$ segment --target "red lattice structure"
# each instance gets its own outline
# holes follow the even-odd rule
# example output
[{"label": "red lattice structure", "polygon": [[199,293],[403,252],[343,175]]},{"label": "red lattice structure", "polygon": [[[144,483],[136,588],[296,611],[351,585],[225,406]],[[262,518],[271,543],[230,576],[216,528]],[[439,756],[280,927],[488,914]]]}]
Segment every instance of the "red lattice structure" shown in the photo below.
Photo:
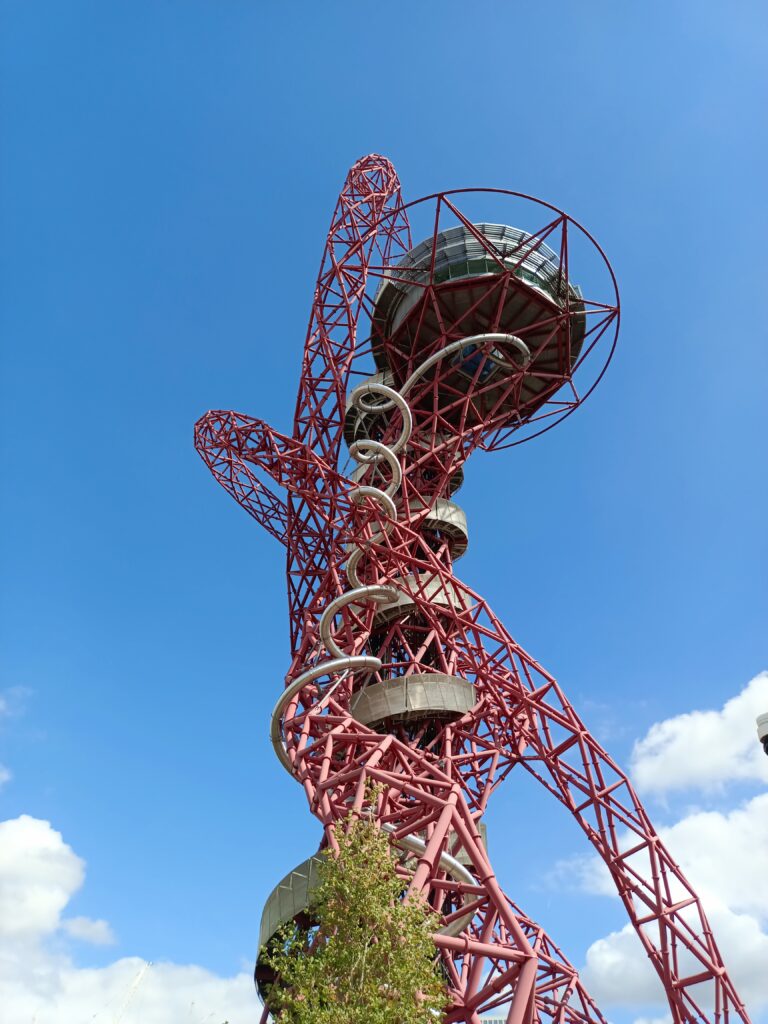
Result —
[{"label": "red lattice structure", "polygon": [[[292,662],[272,717],[272,740],[281,765],[303,786],[311,811],[324,826],[324,843],[336,849],[335,829],[364,806],[371,781],[379,787],[375,816],[397,850],[408,893],[423,893],[443,919],[435,941],[453,1001],[444,1021],[477,1024],[490,1011],[512,1023],[604,1021],[571,965],[547,936],[500,889],[486,852],[482,818],[491,794],[515,766],[533,775],[571,814],[603,861],[667,996],[673,1022],[749,1020],[727,973],[699,900],[660,840],[627,777],[587,730],[556,681],[516,643],[485,601],[453,572],[468,543],[466,518],[452,497],[462,481],[464,463],[475,449],[502,449],[545,430],[575,410],[602,376],[615,346],[619,320],[618,292],[610,265],[592,237],[565,213],[533,198],[502,190],[445,191],[406,206],[393,166],[374,154],[353,165],[336,205],[317,282],[303,361],[292,437],[246,415],[214,410],[196,424],[195,445],[217,481],[286,548]],[[312,858],[284,878],[264,908],[260,945],[286,920],[305,918],[316,861]],[[409,219],[425,224],[425,241],[412,245]],[[258,962],[255,979],[263,995],[272,979]]]}]

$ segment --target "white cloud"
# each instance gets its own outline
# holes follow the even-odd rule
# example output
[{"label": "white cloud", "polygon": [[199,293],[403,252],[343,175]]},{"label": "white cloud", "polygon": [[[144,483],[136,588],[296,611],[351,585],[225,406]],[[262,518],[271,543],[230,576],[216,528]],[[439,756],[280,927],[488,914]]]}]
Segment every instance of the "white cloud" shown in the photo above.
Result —
[{"label": "white cloud", "polygon": [[[768,1005],[766,970],[768,962],[768,935],[764,929],[768,915],[768,794],[762,794],[729,812],[695,811],[668,828],[660,829],[661,838],[701,899],[731,978],[752,1011]],[[663,1006],[662,988],[631,925],[592,943],[587,952],[583,976],[588,988],[598,1003],[635,1007],[643,1004]],[[557,866],[559,878],[567,871],[578,886],[591,893],[615,895],[615,890],[601,860],[593,857],[577,858]],[[681,971],[694,973],[693,962]]]},{"label": "white cloud", "polygon": [[[636,1007],[640,1005],[663,1006],[665,1002],[661,985],[631,925],[627,925],[619,931],[614,932],[592,944],[587,951],[586,964],[581,973],[585,985],[599,1005]],[[762,1008],[768,1003],[766,987],[766,965],[768,961],[768,938],[755,918],[747,914],[737,914],[723,906],[710,911],[708,916],[730,975],[742,998],[753,1012]]]},{"label": "white cloud", "polygon": [[61,834],[53,829],[48,822],[23,815],[18,818],[0,823],[0,938],[23,937],[35,938],[54,932],[59,926],[60,914],[73,895],[81,887],[84,877],[84,863],[63,840]]},{"label": "white cloud", "polygon": [[108,922],[102,919],[91,919],[83,916],[79,916],[61,921],[61,927],[71,936],[82,941],[97,945],[107,945],[114,944],[116,940]]},{"label": "white cloud", "polygon": [[249,971],[223,978],[199,966],[164,963],[149,965],[139,957],[124,957],[103,968],[79,968],[62,948],[64,935],[91,942],[109,942],[113,936],[108,922],[80,917],[62,919],[63,911],[84,880],[85,865],[49,822],[25,816],[0,823],[0,1002],[4,1020],[28,1024],[80,1024],[84,1021],[127,1024],[224,1024],[256,1024],[261,1014]]},{"label": "white cloud", "polygon": [[[768,921],[768,793],[762,794],[727,812],[698,810],[690,813],[671,826],[659,829],[659,834],[675,860],[708,907],[723,906],[753,914],[761,921]],[[616,896],[615,887],[604,863],[597,856],[579,856],[558,862],[551,876],[555,886],[567,881],[573,887],[592,894]],[[638,841],[632,834],[627,833],[619,839],[620,849],[627,849]],[[639,856],[627,859],[629,866],[639,870],[644,866]]]},{"label": "white cloud", "polygon": [[599,1004],[628,1006],[648,1004],[660,1006],[661,987],[657,976],[650,963],[632,926],[628,924],[622,929],[596,941],[589,948],[586,955],[586,963],[581,972],[582,979],[591,995]]},{"label": "white cloud", "polygon": [[222,978],[200,967],[169,964],[150,965],[138,958],[123,958],[104,968],[76,968],[69,962],[59,963],[49,959],[6,977],[0,976],[0,990],[5,1019],[23,1024],[81,1024],[85,1021],[108,1024],[118,1021],[122,1024],[221,1024],[257,1024],[261,1012],[250,975],[243,973],[231,978]]},{"label": "white cloud", "polygon": [[762,921],[768,920],[768,793],[754,798],[730,812],[697,811],[688,815],[669,828],[660,830],[665,843],[708,907],[725,906],[737,911],[747,911]]},{"label": "white cloud", "polygon": [[[763,793],[727,810],[689,809],[674,824],[659,830],[661,838],[702,901],[731,978],[752,1013],[768,1007],[767,965],[768,957],[768,793]],[[754,719],[758,713],[768,710],[768,673],[761,673],[719,711],[693,712],[656,724],[635,747],[632,773],[640,789],[665,794],[675,789],[696,788],[703,794],[722,794],[727,782],[768,779],[767,760],[757,741]],[[631,924],[592,943],[587,952],[583,978],[598,1003],[635,1009],[665,1006],[662,989]],[[615,895],[614,887],[603,863],[594,856],[573,858],[555,865],[554,878],[561,883],[563,878],[586,892]],[[629,849],[635,842],[629,834],[621,839],[622,848]],[[639,856],[629,859],[629,867],[641,868]],[[682,964],[682,973],[695,968]],[[642,1018],[635,1024],[654,1024]]]},{"label": "white cloud", "polygon": [[0,787],[6,784],[12,778],[12,774],[9,769],[5,766],[0,763]]},{"label": "white cloud", "polygon": [[689,788],[706,792],[721,791],[728,782],[745,781],[768,782],[768,761],[757,739],[755,719],[758,714],[768,711],[768,672],[762,672],[750,681],[742,691],[718,710],[694,711],[654,724],[643,738],[636,743],[632,754],[631,773],[633,780],[640,791],[662,794]]}]

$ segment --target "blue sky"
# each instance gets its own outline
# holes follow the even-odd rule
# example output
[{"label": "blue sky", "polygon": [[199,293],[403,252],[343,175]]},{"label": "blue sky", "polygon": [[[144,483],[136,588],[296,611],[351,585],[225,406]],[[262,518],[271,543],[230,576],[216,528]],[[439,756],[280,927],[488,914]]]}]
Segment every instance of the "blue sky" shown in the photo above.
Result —
[{"label": "blue sky", "polygon": [[[620,281],[624,317],[618,352],[603,383],[584,408],[555,431],[514,451],[472,458],[459,499],[470,519],[470,550],[460,568],[526,648],[559,677],[588,723],[623,764],[652,724],[698,709],[720,709],[768,665],[765,638],[766,224],[766,12],[762,3],[514,3],[269,4],[248,0],[5,1],[0,8],[2,151],[0,155],[0,335],[2,339],[2,682],[7,692],[0,758],[13,775],[1,791],[2,817],[46,820],[87,864],[87,878],[66,913],[109,922],[118,942],[104,947],[48,934],[75,966],[105,966],[125,956],[199,966],[227,978],[253,962],[262,903],[276,880],[313,850],[320,834],[298,787],[280,770],[267,741],[268,716],[288,664],[282,552],[212,481],[192,448],[192,424],[208,408],[237,408],[289,431],[312,289],[333,204],[349,164],[371,150],[392,158],[409,199],[447,187],[493,185],[534,193],[561,206],[588,227],[606,249]],[[503,886],[582,964],[589,945],[623,923],[616,903],[551,880],[555,863],[587,852],[573,823],[523,779],[499,791],[489,817],[490,850]],[[725,815],[762,792],[755,774],[719,786],[649,794],[659,824],[672,824],[698,806]],[[516,841],[516,817],[540,826],[525,850]]]}]

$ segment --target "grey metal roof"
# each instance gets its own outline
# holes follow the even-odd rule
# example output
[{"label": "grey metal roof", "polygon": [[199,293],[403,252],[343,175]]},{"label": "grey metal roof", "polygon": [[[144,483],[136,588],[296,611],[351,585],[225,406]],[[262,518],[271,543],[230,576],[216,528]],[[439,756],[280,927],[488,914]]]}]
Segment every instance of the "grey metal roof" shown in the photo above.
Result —
[{"label": "grey metal roof", "polygon": [[[549,298],[561,303],[565,297],[559,257],[552,249],[523,230],[505,225],[482,222],[473,226],[501,255],[503,263],[514,269],[515,276],[543,293]],[[376,319],[381,322],[386,334],[392,334],[423,295],[423,287],[429,281],[433,244],[431,236],[409,251],[397,265],[385,274],[375,297]],[[501,272],[498,261],[466,226],[459,225],[437,234],[435,250],[434,283]],[[578,286],[570,285],[571,297],[582,297]]]}]

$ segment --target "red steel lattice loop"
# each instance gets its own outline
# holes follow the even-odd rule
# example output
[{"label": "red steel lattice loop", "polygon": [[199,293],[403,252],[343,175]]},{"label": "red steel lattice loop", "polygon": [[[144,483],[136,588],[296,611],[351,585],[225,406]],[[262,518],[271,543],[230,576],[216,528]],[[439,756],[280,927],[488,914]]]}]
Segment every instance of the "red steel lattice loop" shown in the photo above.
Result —
[{"label": "red steel lattice loop", "polygon": [[[491,793],[517,764],[529,772],[568,809],[606,865],[629,917],[665,989],[673,1022],[749,1020],[725,969],[698,898],[660,840],[627,778],[586,729],[555,680],[514,641],[484,600],[455,575],[454,564],[467,546],[466,519],[452,497],[471,451],[499,449],[539,433],[572,412],[599,382],[615,345],[619,313],[613,273],[595,241],[561,210],[505,190],[443,192],[406,206],[392,164],[375,154],[352,166],[333,216],[314,296],[291,438],[241,413],[210,411],[196,425],[195,444],[213,475],[286,548],[292,662],[272,719],[273,745],[282,764],[299,781],[332,849],[336,830],[352,811],[362,811],[370,781],[379,786],[375,816],[401,854],[399,868],[410,892],[424,893],[443,919],[435,939],[452,999],[445,1021],[477,1024],[491,1010],[513,1024],[604,1021],[571,965],[547,936],[500,889],[487,855],[481,820]],[[478,198],[521,202],[540,219],[537,231],[474,220],[464,206]],[[576,263],[588,250],[608,281],[607,290],[585,295],[574,282]],[[409,214],[429,221],[431,236],[413,248],[409,225]],[[372,354],[377,372],[350,388],[350,376]],[[349,476],[338,465],[344,439],[353,461]],[[306,887],[291,910],[297,917],[306,907]],[[356,339],[361,316],[369,325],[362,347]],[[583,366],[596,367],[585,388]]]}]

